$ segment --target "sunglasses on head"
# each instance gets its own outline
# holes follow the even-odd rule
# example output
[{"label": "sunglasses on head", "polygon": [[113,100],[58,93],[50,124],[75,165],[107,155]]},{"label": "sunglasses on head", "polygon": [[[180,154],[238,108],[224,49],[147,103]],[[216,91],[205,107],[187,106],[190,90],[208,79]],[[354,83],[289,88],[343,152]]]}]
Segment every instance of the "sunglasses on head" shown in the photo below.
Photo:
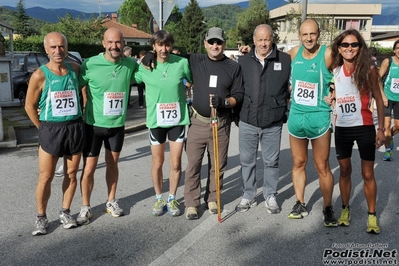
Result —
[{"label": "sunglasses on head", "polygon": [[222,45],[224,42],[220,40],[216,39],[211,39],[207,41],[209,45],[213,45],[215,43],[218,45]]},{"label": "sunglasses on head", "polygon": [[359,42],[350,43],[344,42],[345,43],[341,43],[340,46],[344,48],[348,48],[350,45],[352,48],[356,48],[360,46]]}]

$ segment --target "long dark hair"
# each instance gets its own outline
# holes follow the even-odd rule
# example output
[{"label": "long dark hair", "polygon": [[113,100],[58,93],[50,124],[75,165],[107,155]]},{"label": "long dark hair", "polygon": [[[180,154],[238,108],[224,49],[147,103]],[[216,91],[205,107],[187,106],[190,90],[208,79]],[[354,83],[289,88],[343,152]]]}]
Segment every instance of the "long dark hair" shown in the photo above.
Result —
[{"label": "long dark hair", "polygon": [[363,38],[358,31],[353,29],[350,29],[343,32],[335,38],[331,45],[332,53],[332,64],[331,69],[335,69],[335,68],[343,65],[343,58],[339,52],[338,49],[341,44],[343,40],[346,36],[351,35],[355,36],[359,44],[359,50],[354,60],[354,64],[355,68],[353,75],[354,81],[357,87],[360,92],[369,92],[373,83],[371,79],[374,75],[370,75],[371,67],[373,64],[371,57],[372,56]]}]

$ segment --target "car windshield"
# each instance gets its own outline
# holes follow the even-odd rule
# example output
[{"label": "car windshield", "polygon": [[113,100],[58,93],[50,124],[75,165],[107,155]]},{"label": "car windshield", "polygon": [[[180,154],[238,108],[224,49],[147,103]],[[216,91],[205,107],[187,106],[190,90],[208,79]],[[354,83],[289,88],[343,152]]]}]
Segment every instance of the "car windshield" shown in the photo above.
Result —
[{"label": "car windshield", "polygon": [[24,56],[22,55],[15,55],[12,61],[12,71],[16,72],[20,72],[23,71],[24,67]]}]

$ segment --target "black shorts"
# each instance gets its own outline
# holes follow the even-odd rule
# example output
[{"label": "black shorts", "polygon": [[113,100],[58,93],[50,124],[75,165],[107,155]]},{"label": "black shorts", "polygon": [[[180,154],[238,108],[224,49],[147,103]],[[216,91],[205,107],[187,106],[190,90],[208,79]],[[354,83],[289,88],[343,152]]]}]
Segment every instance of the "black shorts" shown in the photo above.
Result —
[{"label": "black shorts", "polygon": [[124,140],[124,126],[115,128],[106,128],[89,125],[85,123],[86,137],[86,146],[83,153],[83,157],[95,157],[99,156],[101,148],[103,142],[105,148],[113,152],[121,152]]},{"label": "black shorts", "polygon": [[66,155],[73,155],[78,154],[83,151],[85,142],[85,137],[84,139],[85,132],[82,119],[78,119],[73,121],[63,122],[47,122],[41,121],[38,132],[38,136],[39,144],[44,151],[56,157],[62,157]]},{"label": "black shorts", "polygon": [[184,141],[185,133],[185,126],[173,126],[175,127],[165,128],[161,128],[161,127],[149,129],[149,140],[151,145],[158,145],[162,144],[166,142],[166,137],[168,136],[169,141],[178,142],[182,142]]},{"label": "black shorts", "polygon": [[338,160],[349,158],[351,158],[354,141],[356,141],[359,151],[360,157],[362,160],[373,161],[375,160],[375,153],[376,147],[375,145],[376,131],[374,126],[356,126],[354,127],[335,127],[335,141],[336,155]]},{"label": "black shorts", "polygon": [[392,110],[393,112],[393,117],[395,120],[399,120],[399,102],[388,100],[388,105],[389,106],[385,107],[385,117],[391,117],[392,115]]}]

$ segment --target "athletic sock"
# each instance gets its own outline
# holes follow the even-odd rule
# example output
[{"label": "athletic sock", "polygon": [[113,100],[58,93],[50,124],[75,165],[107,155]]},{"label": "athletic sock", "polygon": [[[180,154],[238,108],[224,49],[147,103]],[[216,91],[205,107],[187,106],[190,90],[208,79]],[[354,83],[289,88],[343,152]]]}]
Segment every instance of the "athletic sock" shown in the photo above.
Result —
[{"label": "athletic sock", "polygon": [[162,194],[161,194],[156,194],[156,200],[158,200],[164,197],[163,196]]},{"label": "athletic sock", "polygon": [[169,194],[168,198],[168,202],[172,202],[170,201],[175,200],[175,195]]}]

